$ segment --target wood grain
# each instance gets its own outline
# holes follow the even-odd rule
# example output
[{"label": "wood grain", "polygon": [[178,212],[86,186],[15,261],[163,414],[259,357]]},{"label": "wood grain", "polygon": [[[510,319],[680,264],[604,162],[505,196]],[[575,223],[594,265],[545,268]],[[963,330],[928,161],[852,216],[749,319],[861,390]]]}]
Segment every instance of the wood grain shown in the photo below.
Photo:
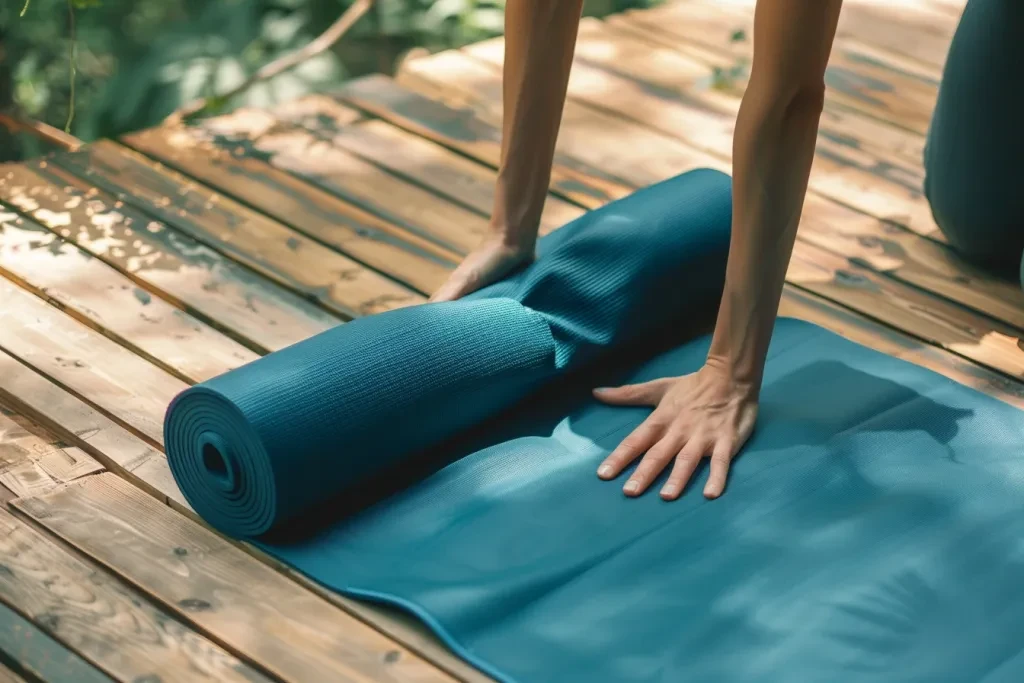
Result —
[{"label": "wood grain", "polygon": [[370,628],[220,539],[217,535],[173,512],[112,475],[100,475],[54,494],[15,502],[17,508],[96,561],[111,568],[169,610],[278,677],[291,681],[440,681],[452,679]]},{"label": "wood grain", "polygon": [[[414,182],[418,183],[485,216],[489,216],[493,207],[496,177],[493,169],[466,158],[439,145],[404,131],[382,120],[375,120],[360,123],[347,128],[334,137],[335,143]],[[550,194],[546,199],[541,219],[540,232],[545,234],[575,219],[584,213],[585,209]]]},{"label": "wood grain", "polygon": [[[353,126],[337,120],[334,111],[343,105],[333,102],[329,107],[319,108],[323,98],[317,97],[307,104],[301,100],[273,113],[296,127],[277,136],[270,134],[263,136],[256,145],[259,152],[271,155],[271,162],[280,165],[305,179],[411,233],[424,236],[461,255],[475,247],[487,232],[486,220],[456,204],[438,201],[437,196],[426,188],[413,184],[366,161],[338,143],[338,138]],[[301,116],[291,113],[301,107]],[[395,201],[395,196],[402,196],[402,201]]]},{"label": "wood grain", "polygon": [[121,201],[136,206],[172,227],[264,275],[343,315],[355,317],[422,302],[424,297],[343,255],[291,229],[185,177],[108,141],[100,141],[75,152],[55,156],[51,161],[112,194]]},{"label": "wood grain", "polygon": [[0,199],[82,250],[123,273],[140,289],[139,296],[158,296],[261,354],[284,347],[337,325],[340,320],[296,294],[268,280],[184,234],[177,231],[45,161],[0,166]]},{"label": "wood grain", "polygon": [[[671,81],[666,87],[677,88],[685,85],[702,89],[712,88],[740,97],[748,82],[752,54],[751,33],[744,31],[744,41],[723,44],[733,49],[710,49],[695,41],[700,32],[686,22],[662,25],[650,22],[643,13],[610,17],[603,22],[585,21],[582,26],[583,39],[579,45],[579,56],[584,59],[598,51],[611,51],[649,57],[654,70],[667,80],[681,61],[689,65],[695,62],[702,66],[692,82]],[[920,166],[923,158],[925,141],[922,130],[909,131],[894,125],[876,106],[868,111],[844,103],[843,91],[859,87],[870,91],[870,87],[889,93],[895,87],[844,71],[841,75],[833,71],[826,89],[826,98],[819,125],[819,145],[829,143],[859,150],[869,150],[879,158],[904,165]],[[938,81],[929,81],[916,87],[928,89],[929,95],[914,108],[914,116],[922,120],[926,131],[935,103]],[[877,60],[872,53],[862,49],[852,56],[836,45],[833,54],[846,54],[849,62],[875,64]],[[862,98],[872,99],[869,95],[861,94]]]},{"label": "wood grain", "polygon": [[[861,41],[885,52],[911,59],[937,76],[944,64],[959,12],[955,14],[905,2],[859,2],[855,0],[845,0],[837,29],[837,38]],[[661,7],[629,12],[633,15],[644,14],[667,24],[680,17],[689,17],[692,21],[697,13],[701,13],[707,43],[713,45],[720,44],[736,27],[735,15],[741,12],[749,15],[753,10],[753,0],[718,2],[714,0],[686,0],[678,2],[667,2]]]},{"label": "wood grain", "polygon": [[6,512],[0,509],[0,598],[52,637],[69,647],[119,681],[159,680],[168,682],[221,681],[264,681],[268,679],[230,654],[157,609],[138,593],[124,587],[109,575],[74,557]]},{"label": "wood grain", "polygon": [[[483,122],[469,109],[454,109],[437,103],[419,93],[399,86],[387,77],[376,75],[352,80],[338,91],[338,96],[353,106],[385,119],[411,132],[483,161],[496,168],[500,158],[500,130]],[[628,191],[619,178],[582,167],[576,161],[559,158],[558,168],[553,171],[552,190],[560,196],[588,208],[599,206],[612,199],[624,196]],[[430,126],[424,125],[423,121],[432,121]]]},{"label": "wood grain", "polygon": [[163,453],[113,420],[91,404],[61,387],[0,349],[0,402],[44,428],[70,446],[87,454],[108,469],[118,473],[160,500],[173,505],[179,510],[191,512],[172,476]]},{"label": "wood grain", "polygon": [[[29,621],[0,602],[0,649],[9,661],[34,679],[45,682],[90,683],[110,683],[111,679],[73,652],[60,644]],[[7,670],[0,674],[0,681],[21,681],[25,679]]]},{"label": "wood grain", "polygon": [[0,299],[5,303],[0,309],[0,348],[105,410],[155,443],[162,441],[162,415],[171,399],[188,385],[6,280],[0,278]]},{"label": "wood grain", "polygon": [[12,410],[10,406],[0,403],[0,482],[17,496],[36,495],[54,490],[84,476],[102,471],[104,467],[81,450],[60,441]]},{"label": "wood grain", "polygon": [[[906,61],[875,52],[867,54],[840,34],[835,40],[825,75],[829,101],[860,113],[923,135],[927,130],[937,93],[938,79],[925,70],[899,67]],[[612,23],[624,26],[634,24],[638,27],[637,38],[647,37],[649,44],[660,42],[687,55],[696,55],[689,48],[693,46],[704,49],[698,54],[707,57],[712,50],[720,56],[713,65],[727,70],[737,63],[737,58],[749,61],[752,55],[753,11],[720,3],[713,7],[699,3],[678,3],[670,12],[639,12],[616,18]]]},{"label": "wood grain", "polygon": [[[676,52],[666,49],[661,57],[680,63],[669,70],[652,67],[650,54],[639,58],[621,54],[592,54],[587,60],[579,56],[574,63],[569,85],[570,97],[675,137],[693,147],[726,160],[731,157],[733,128],[740,101],[736,95],[710,89],[684,88],[688,77],[681,63],[687,63],[690,73],[707,72],[699,64]],[[935,224],[923,195],[921,170],[908,164],[880,159],[872,151],[853,149],[820,135],[809,186],[813,191],[881,219],[904,225],[917,233],[940,241],[944,239]],[[495,80],[499,78],[503,52],[501,40],[490,40],[467,47],[465,53],[491,66]],[[662,78],[673,80],[668,88]],[[596,55],[603,60],[598,65]]]},{"label": "wood grain", "polygon": [[[445,266],[458,259],[455,254],[423,236],[397,227],[288,172],[287,165],[276,162],[272,142],[283,137],[288,143],[282,157],[303,159],[306,165],[323,165],[315,139],[307,135],[297,137],[266,113],[242,110],[204,122],[202,127],[184,128],[180,127],[151,129],[124,137],[123,142],[155,159],[196,179],[304,234],[406,284],[426,292],[446,271]],[[260,115],[267,116],[275,125],[268,125],[266,131],[251,133],[245,123]]]},{"label": "wood grain", "polygon": [[202,381],[258,358],[257,354],[165,301],[137,287],[132,280],[33,221],[21,218],[0,204],[0,273],[75,318],[185,380]]}]

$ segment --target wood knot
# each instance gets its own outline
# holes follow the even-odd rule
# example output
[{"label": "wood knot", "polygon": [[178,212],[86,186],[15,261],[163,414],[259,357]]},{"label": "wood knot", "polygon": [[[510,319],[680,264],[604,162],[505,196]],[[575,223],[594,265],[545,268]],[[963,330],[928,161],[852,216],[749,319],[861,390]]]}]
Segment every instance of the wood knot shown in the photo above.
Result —
[{"label": "wood knot", "polygon": [[396,662],[400,659],[401,655],[399,651],[395,650],[391,650],[386,652],[383,658],[385,663],[392,664]]},{"label": "wood knot", "polygon": [[195,598],[187,598],[178,602],[179,607],[191,612],[200,612],[207,611],[212,609],[212,605],[208,602],[204,600]]}]

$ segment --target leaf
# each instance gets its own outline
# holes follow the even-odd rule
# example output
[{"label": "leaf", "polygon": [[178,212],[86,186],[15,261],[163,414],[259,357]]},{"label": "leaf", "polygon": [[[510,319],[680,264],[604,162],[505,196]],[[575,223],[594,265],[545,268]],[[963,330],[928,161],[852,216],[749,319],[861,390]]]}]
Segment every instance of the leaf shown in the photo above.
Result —
[{"label": "leaf", "polygon": [[746,32],[742,29],[737,29],[733,31],[730,37],[730,43],[744,42],[746,39]]}]

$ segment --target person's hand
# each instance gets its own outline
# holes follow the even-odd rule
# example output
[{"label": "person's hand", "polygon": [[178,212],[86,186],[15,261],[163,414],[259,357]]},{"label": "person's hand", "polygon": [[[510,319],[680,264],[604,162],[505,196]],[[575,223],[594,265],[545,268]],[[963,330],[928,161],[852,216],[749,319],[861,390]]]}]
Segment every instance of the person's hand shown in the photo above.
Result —
[{"label": "person's hand", "polygon": [[710,359],[700,371],[689,375],[608,389],[596,389],[593,394],[601,401],[614,405],[654,406],[655,410],[602,462],[597,475],[606,480],[615,478],[631,463],[641,456],[642,460],[622,489],[627,496],[640,496],[668,465],[674,461],[671,472],[660,493],[664,500],[673,500],[679,497],[702,458],[710,456],[710,474],[704,489],[705,498],[717,498],[724,490],[730,463],[749,438],[755,425],[758,408],[756,388],[734,381],[724,364]]},{"label": "person's hand", "polygon": [[501,279],[519,267],[533,260],[535,251],[532,243],[527,246],[510,245],[506,240],[500,237],[494,237],[486,240],[470,253],[452,273],[447,280],[433,295],[429,300],[435,302],[456,300]]}]

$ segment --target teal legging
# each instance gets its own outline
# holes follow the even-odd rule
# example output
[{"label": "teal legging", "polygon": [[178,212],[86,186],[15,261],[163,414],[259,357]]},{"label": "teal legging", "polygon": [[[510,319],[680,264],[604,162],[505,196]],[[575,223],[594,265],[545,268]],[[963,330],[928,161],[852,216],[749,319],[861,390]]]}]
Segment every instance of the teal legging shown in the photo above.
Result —
[{"label": "teal legging", "polygon": [[969,0],[952,40],[928,136],[925,154],[925,192],[938,226],[957,250],[973,261],[1015,272],[1019,263],[1024,284],[1024,74],[1024,0]]}]

